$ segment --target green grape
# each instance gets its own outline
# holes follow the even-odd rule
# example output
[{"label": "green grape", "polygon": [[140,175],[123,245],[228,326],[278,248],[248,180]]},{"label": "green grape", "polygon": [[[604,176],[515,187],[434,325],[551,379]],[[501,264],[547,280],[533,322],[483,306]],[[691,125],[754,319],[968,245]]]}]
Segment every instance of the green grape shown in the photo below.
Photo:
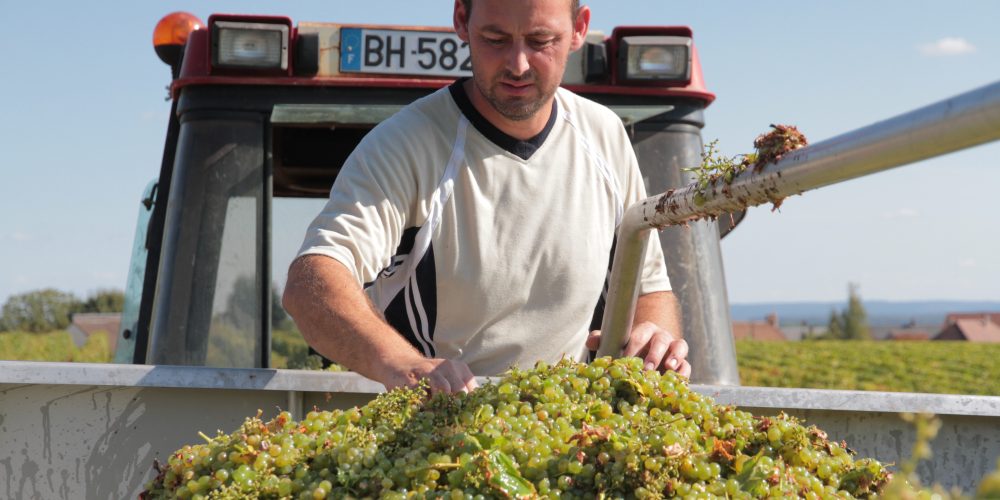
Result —
[{"label": "green grape", "polygon": [[996,470],[983,478],[977,489],[977,496],[981,498],[1000,498],[1000,461],[998,461],[998,466]]},{"label": "green grape", "polygon": [[785,415],[758,418],[691,391],[683,377],[644,370],[639,358],[600,358],[588,365],[565,360],[552,365],[540,363],[532,370],[512,369],[497,381],[467,394],[429,394],[424,387],[401,388],[380,395],[364,406],[343,411],[311,411],[298,423],[286,411],[267,422],[252,416],[235,432],[205,439],[207,444],[181,447],[146,488],[144,498],[236,497],[295,498],[433,498],[459,500],[482,498],[653,498],[687,496],[731,498],[809,496],[868,495],[878,494],[889,476],[884,466],[873,460],[855,460],[844,449]]}]

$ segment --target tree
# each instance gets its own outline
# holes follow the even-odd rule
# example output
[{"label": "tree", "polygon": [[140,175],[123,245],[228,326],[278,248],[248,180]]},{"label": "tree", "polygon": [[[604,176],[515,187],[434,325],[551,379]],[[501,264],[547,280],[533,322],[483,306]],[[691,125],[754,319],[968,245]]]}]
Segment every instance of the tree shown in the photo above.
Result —
[{"label": "tree", "polygon": [[65,329],[70,323],[72,314],[78,311],[81,307],[81,303],[73,294],[49,288],[33,291],[9,297],[2,309],[2,317],[0,317],[0,330],[9,331],[40,332],[46,332]]},{"label": "tree", "polygon": [[271,318],[272,328],[277,329],[289,329],[290,318],[282,306],[281,296],[278,292],[277,285],[272,282],[271,293],[271,302],[272,316]]},{"label": "tree", "polygon": [[872,338],[867,320],[867,315],[858,291],[859,287],[856,283],[850,283],[848,288],[849,294],[847,308],[842,312],[835,309],[831,311],[828,328],[824,338],[831,339],[860,340],[866,340]]},{"label": "tree", "polygon": [[253,275],[241,275],[235,280],[231,294],[228,296],[224,315],[229,324],[243,331],[253,331],[258,323],[261,313],[259,292],[257,291],[256,280]]},{"label": "tree", "polygon": [[845,338],[842,317],[840,313],[835,309],[832,309],[828,323],[828,328],[824,338],[831,339],[841,339]]},{"label": "tree", "polygon": [[[227,300],[226,319],[235,326],[242,329],[252,329],[260,316],[259,297],[256,281],[254,277],[245,275],[237,278],[234,283],[233,290]],[[272,328],[281,328],[286,322],[288,315],[281,306],[281,298],[278,292],[276,284],[272,283],[271,288],[271,322]]]},{"label": "tree", "polygon": [[867,315],[858,291],[859,286],[854,283],[849,283],[849,295],[847,308],[843,313],[842,320],[844,328],[844,334],[845,338],[853,340],[866,340],[871,339],[870,329],[867,320]]},{"label": "tree", "polygon": [[122,312],[124,308],[124,294],[121,290],[107,289],[99,289],[87,298],[79,312],[92,313],[111,313]]}]

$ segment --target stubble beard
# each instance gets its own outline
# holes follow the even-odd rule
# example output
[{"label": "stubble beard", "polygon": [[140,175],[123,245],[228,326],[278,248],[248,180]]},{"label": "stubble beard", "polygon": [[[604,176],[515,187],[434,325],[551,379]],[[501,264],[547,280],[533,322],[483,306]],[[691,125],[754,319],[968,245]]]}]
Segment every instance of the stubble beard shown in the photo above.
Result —
[{"label": "stubble beard", "polygon": [[[534,78],[533,73],[529,71],[520,77],[516,77],[509,73],[501,73],[491,81],[487,82],[477,76],[473,79],[478,90],[491,106],[495,110],[502,116],[512,121],[522,121],[532,118],[555,93],[557,87],[547,88],[542,88]],[[499,95],[498,88],[502,85],[501,81],[530,81],[537,92],[537,97],[516,97],[504,98]]]}]

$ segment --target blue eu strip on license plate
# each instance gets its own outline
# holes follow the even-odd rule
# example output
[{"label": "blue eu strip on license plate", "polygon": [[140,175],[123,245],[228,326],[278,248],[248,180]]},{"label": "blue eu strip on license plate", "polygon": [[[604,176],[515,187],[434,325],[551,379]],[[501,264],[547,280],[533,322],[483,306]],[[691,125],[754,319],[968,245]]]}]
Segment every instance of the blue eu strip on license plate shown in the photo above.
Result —
[{"label": "blue eu strip on license plate", "polygon": [[340,72],[403,75],[456,77],[471,76],[471,62],[467,43],[460,40],[454,32],[352,28],[341,28]]}]

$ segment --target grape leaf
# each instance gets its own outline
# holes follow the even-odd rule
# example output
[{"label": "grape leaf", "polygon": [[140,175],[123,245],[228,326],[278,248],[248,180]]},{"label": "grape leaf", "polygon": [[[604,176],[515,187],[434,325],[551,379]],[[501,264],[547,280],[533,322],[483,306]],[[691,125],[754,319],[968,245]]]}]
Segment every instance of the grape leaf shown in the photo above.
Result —
[{"label": "grape leaf", "polygon": [[522,477],[512,459],[506,454],[499,450],[492,450],[486,454],[489,485],[499,491],[504,497],[518,499],[535,497],[536,493],[534,486]]},{"label": "grape leaf", "polygon": [[742,491],[749,492],[758,484],[766,479],[766,475],[765,471],[759,470],[758,466],[761,454],[748,460],[742,464],[742,469],[735,478],[739,484]]}]

